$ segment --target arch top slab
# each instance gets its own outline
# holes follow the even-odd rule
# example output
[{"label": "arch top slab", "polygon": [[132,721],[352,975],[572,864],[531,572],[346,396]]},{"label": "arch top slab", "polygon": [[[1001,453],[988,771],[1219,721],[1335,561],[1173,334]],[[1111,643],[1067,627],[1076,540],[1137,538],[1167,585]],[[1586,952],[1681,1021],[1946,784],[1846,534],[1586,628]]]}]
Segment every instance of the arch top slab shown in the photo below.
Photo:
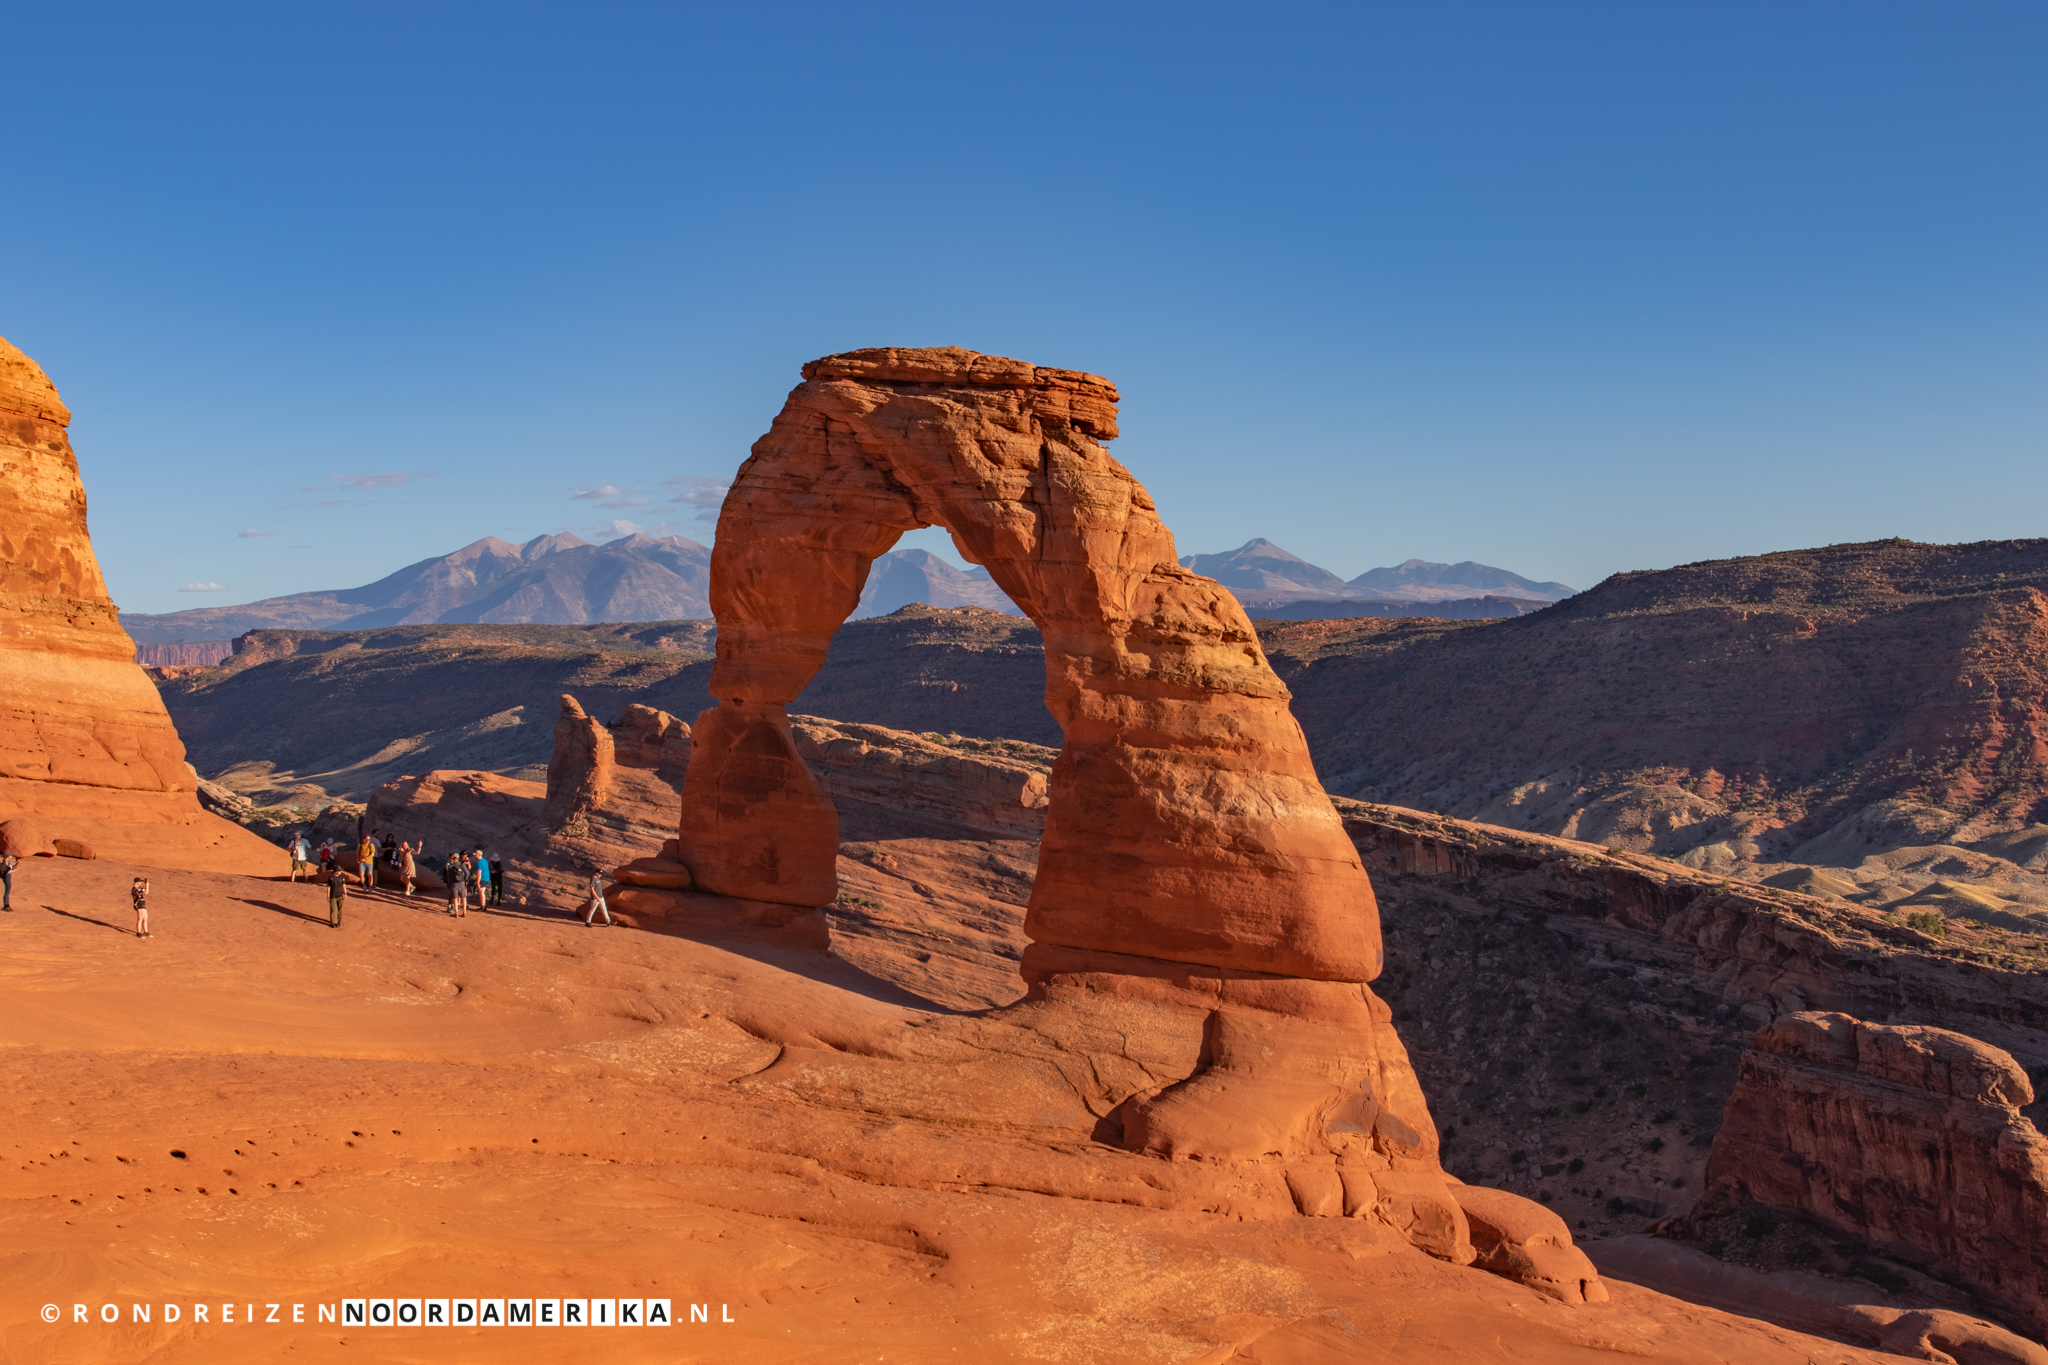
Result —
[{"label": "arch top slab", "polygon": [[[872,563],[908,529],[940,524],[1043,631],[1048,705],[1066,737],[1050,783],[1047,822],[1026,928],[1038,943],[1291,977],[1366,982],[1379,974],[1381,951],[1376,905],[1364,870],[1315,776],[1304,738],[1242,608],[1225,588],[1179,566],[1175,544],[1145,489],[1104,447],[1117,434],[1117,389],[1106,378],[953,348],[874,348],[815,360],[736,476],[720,514],[709,591],[719,630],[711,688],[727,723],[701,724],[684,792],[680,847],[705,889],[759,900],[815,905],[832,872],[815,787],[768,739],[773,720],[823,665],[831,635],[856,607]],[[699,868],[776,868],[779,881],[708,878]]]}]

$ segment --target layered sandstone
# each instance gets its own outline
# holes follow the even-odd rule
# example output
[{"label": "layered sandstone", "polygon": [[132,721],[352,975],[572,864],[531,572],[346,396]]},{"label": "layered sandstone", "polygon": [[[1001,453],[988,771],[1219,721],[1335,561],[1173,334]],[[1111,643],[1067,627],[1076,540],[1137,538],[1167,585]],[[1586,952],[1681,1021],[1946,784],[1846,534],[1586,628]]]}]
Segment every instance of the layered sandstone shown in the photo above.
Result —
[{"label": "layered sandstone", "polygon": [[135,646],[120,626],[89,541],[85,492],[67,434],[70,413],[39,366],[0,338],[0,817],[29,815],[54,838],[73,838],[110,856],[148,863],[175,857],[184,866],[279,871],[278,853],[239,827],[202,812],[181,742],[158,692],[135,661]]},{"label": "layered sandstone", "polygon": [[546,819],[553,829],[567,831],[583,826],[594,809],[603,804],[610,791],[615,763],[613,738],[607,728],[587,714],[573,696],[564,693],[559,699],[561,713],[554,728],[554,748],[548,770]]},{"label": "layered sandstone", "polygon": [[2032,1085],[2012,1056],[1976,1039],[1941,1029],[1870,1024],[1845,1014],[1814,1011],[1783,1017],[1755,1036],[1709,1158],[1704,1209],[1750,1202],[1795,1212],[1961,1281],[2037,1335],[2048,1331],[2048,1142],[2018,1110],[2033,1101]]},{"label": "layered sandstone", "polygon": [[[860,351],[815,361],[736,477],[721,512],[710,590],[718,631],[710,691],[721,700],[695,723],[675,852],[700,892],[667,892],[670,916],[684,926],[757,904],[778,924],[837,895],[838,814],[800,749],[785,710],[822,666],[832,634],[856,607],[873,563],[908,529],[941,524],[1042,631],[1048,707],[1064,737],[1043,788],[1044,826],[1025,926],[1027,999],[972,1029],[1021,1059],[1085,1058],[1090,1074],[1077,1088],[1098,1139],[1187,1173],[1164,1178],[1207,1207],[1372,1220],[1457,1265],[1473,1260],[1468,1221],[1438,1165],[1438,1132],[1386,1007],[1367,985],[1382,967],[1377,909],[1362,865],[1316,778],[1304,738],[1241,606],[1225,588],[1184,568],[1147,492],[1103,447],[1116,433],[1116,389],[1103,378],[954,349]],[[1521,1251],[1496,1258],[1502,1274],[1552,1281],[1557,1267]]]},{"label": "layered sandstone", "polygon": [[[1320,980],[1366,982],[1378,974],[1380,946],[1369,883],[1322,794],[1300,729],[1239,603],[1217,583],[1185,570],[1147,492],[1104,448],[1117,434],[1117,390],[1104,378],[951,348],[877,348],[816,360],[737,475],[721,512],[710,593],[719,628],[711,690],[722,702],[700,722],[682,833],[683,854],[707,889],[795,903],[831,899],[825,808],[804,793],[775,719],[824,663],[830,637],[856,606],[871,566],[905,531],[938,524],[1044,632],[1047,705],[1063,730],[1029,920],[1035,943]],[[812,814],[801,824],[764,805],[751,792],[772,780]]]}]

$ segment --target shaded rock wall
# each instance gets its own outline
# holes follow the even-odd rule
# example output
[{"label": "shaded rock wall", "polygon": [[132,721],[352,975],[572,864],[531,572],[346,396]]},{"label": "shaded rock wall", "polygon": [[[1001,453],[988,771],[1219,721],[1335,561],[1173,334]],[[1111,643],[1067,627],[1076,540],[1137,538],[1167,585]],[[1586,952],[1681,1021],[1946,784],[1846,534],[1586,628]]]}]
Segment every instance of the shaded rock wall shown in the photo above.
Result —
[{"label": "shaded rock wall", "polygon": [[1974,1038],[1934,1028],[1874,1025],[1840,1013],[1812,1011],[1781,1018],[1755,1036],[1710,1155],[1703,1211],[1748,1201],[1799,1213],[1964,1282],[2037,1334],[2048,1332],[2048,1142],[2018,1110],[2034,1097],[2026,1074],[2009,1055]]}]

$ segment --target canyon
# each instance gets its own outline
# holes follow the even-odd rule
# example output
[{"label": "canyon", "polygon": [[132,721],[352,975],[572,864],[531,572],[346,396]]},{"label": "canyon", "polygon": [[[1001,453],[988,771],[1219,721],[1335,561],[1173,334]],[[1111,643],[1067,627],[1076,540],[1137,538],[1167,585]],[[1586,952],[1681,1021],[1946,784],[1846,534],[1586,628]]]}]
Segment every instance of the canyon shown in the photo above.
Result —
[{"label": "canyon", "polygon": [[[493,853],[511,873],[506,904],[458,921],[391,885],[359,889],[339,930],[317,908],[318,889],[149,859],[36,859],[35,953],[10,958],[9,1089],[23,1153],[6,1219],[8,1280],[47,1300],[434,1292],[624,1292],[725,1305],[721,1358],[840,1359],[856,1348],[949,1359],[961,1345],[1040,1358],[1262,1361],[1439,1357],[1563,1361],[1616,1353],[1679,1361],[2040,1360],[2025,1300],[1977,1269],[1944,1281],[1915,1241],[1837,1225],[1820,1261],[1841,1303],[1764,1322],[1715,1306],[1701,1284],[1802,1256],[1825,1208],[1799,1191],[1744,1185],[1729,1214],[1712,1201],[1755,1166],[1741,1152],[1799,1116],[1759,1070],[1773,1029],[1831,1010],[1881,1031],[1954,1034],[1986,1055],[2007,1132],[2033,1132],[2027,1069],[2048,1062],[2046,964],[2024,910],[1924,920],[1810,884],[1729,875],[1763,866],[1327,794],[1309,675],[1385,645],[1544,622],[1252,622],[1235,595],[1182,565],[1141,484],[1109,455],[1118,396],[1103,378],[942,347],[855,352],[814,361],[728,496],[708,579],[719,628],[702,621],[551,627],[487,623],[245,633],[227,666],[157,669],[162,697],[245,790],[308,770],[368,799],[358,806],[311,782],[285,816]],[[925,606],[843,626],[898,533],[943,523],[1032,618]],[[338,1342],[318,1329],[260,1339],[130,1322],[91,1340],[0,1324],[10,1359],[248,1358]],[[130,870],[152,866],[169,932],[145,945],[107,928]],[[2025,859],[2024,780],[1961,831]],[[978,723],[913,729],[807,714],[826,696]],[[612,933],[573,918],[593,874],[621,913]],[[1710,1241],[1759,1197],[1787,1221]],[[1959,789],[1893,786],[1872,801],[1957,801]],[[1364,711],[1329,708],[1337,743],[1361,732]],[[229,784],[208,798],[276,829]],[[1658,1247],[1720,1268],[1671,1276]],[[543,1333],[501,1355],[547,1356]]]},{"label": "canyon", "polygon": [[[1253,622],[1259,646],[1286,687],[1324,786],[1337,794],[1677,859],[1700,869],[1925,916],[2036,930],[2048,908],[2041,715],[2048,685],[2037,664],[2048,541],[1941,547],[1882,541],[1624,576],[1529,616],[1496,620],[1387,618]],[[445,632],[253,633],[223,668],[159,674],[165,699],[203,771],[261,805],[315,807],[335,799],[359,801],[394,772],[384,746],[443,747],[445,764],[531,774],[548,756],[546,728],[518,729],[525,713],[549,718],[555,693],[587,693],[608,714],[627,699],[692,716],[709,704],[709,622],[573,628],[438,628]],[[919,732],[1058,743],[1058,728],[1043,703],[1043,636],[1028,620],[987,610],[916,607],[846,625],[798,704],[810,712]],[[428,724],[400,728],[352,701],[375,692],[417,700]],[[295,716],[352,717],[348,726],[294,725]]]}]

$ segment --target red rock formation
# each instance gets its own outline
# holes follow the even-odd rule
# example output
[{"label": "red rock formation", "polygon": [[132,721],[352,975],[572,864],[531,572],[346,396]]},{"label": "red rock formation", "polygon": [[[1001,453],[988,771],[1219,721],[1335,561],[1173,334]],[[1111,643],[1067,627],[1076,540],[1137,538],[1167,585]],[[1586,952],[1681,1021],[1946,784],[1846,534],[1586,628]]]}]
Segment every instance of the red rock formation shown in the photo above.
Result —
[{"label": "red rock formation", "polygon": [[560,698],[561,714],[555,725],[555,744],[548,771],[546,819],[551,828],[566,831],[579,827],[593,810],[604,803],[609,793],[615,764],[613,736],[605,726],[586,714],[574,697],[564,693]]},{"label": "red rock formation", "polygon": [[182,746],[158,692],[135,661],[135,646],[120,626],[93,553],[86,525],[86,497],[66,431],[71,415],[39,366],[0,338],[0,818],[30,814],[51,838],[90,842],[103,856],[148,864],[170,859],[185,867],[273,873],[283,869],[282,854],[253,834],[200,810]]},{"label": "red rock formation", "polygon": [[1574,1245],[1564,1220],[1540,1204],[1497,1189],[1453,1184],[1450,1190],[1468,1219],[1478,1267],[1520,1281],[1566,1303],[1605,1302],[1609,1298],[1590,1259]]},{"label": "red rock formation", "polygon": [[[1045,790],[1045,825],[1026,925],[1028,998],[1000,1022],[1090,1059],[1089,1099],[1106,1109],[1098,1134],[1173,1165],[1195,1164],[1208,1206],[1374,1218],[1435,1255],[1462,1264],[1473,1258],[1466,1219],[1437,1162],[1437,1133],[1387,1008],[1367,987],[1382,965],[1377,911],[1362,864],[1316,779],[1304,739],[1240,605],[1221,585],[1184,569],[1147,493],[1101,444],[1116,435],[1116,390],[1100,377],[947,348],[861,351],[815,361],[736,478],[721,513],[710,591],[719,626],[711,691],[722,703],[698,717],[682,800],[677,856],[704,891],[782,907],[819,906],[835,894],[836,815],[793,740],[785,709],[823,664],[831,636],[857,604],[872,563],[908,529],[939,524],[1038,625],[1045,639],[1046,701],[1065,737]],[[1499,1268],[1562,1296],[1556,1264],[1538,1265],[1519,1239]],[[666,898],[670,915],[692,916],[690,893],[628,886],[621,897]]]},{"label": "red rock formation", "polygon": [[1800,1213],[1906,1259],[1926,1260],[2003,1308],[2034,1334],[2048,1331],[2048,1142],[2018,1110],[2034,1098],[2025,1072],[2004,1052],[1970,1037],[1934,1028],[1874,1025],[1841,1013],[1805,1012],[1780,1019],[1757,1035],[1730,1099],[1708,1163],[1703,1212],[1745,1200]]},{"label": "red rock formation", "polygon": [[691,756],[680,804],[679,860],[689,867],[697,886],[716,894],[787,906],[816,907],[829,903],[837,894],[835,866],[839,840],[837,814],[798,753],[783,704],[734,699],[702,713],[692,731]]},{"label": "red rock formation", "polygon": [[[1064,731],[1028,926],[1038,944],[1156,957],[1233,970],[1362,983],[1378,974],[1381,951],[1369,883],[1319,788],[1303,737],[1240,605],[1221,585],[1179,567],[1174,543],[1144,489],[1102,446],[1117,434],[1115,387],[1099,377],[960,350],[879,348],[816,360],[735,479],[721,514],[711,576],[718,659],[710,689],[724,702],[700,722],[681,835],[684,859],[707,889],[799,904],[831,899],[821,833],[758,810],[744,793],[770,770],[794,773],[773,741],[774,720],[821,666],[832,633],[855,607],[873,561],[909,529],[940,524],[1045,633],[1048,705]],[[740,875],[766,857],[785,881]],[[715,780],[728,790],[716,800],[694,790]],[[759,757],[733,754],[743,739]]]}]

